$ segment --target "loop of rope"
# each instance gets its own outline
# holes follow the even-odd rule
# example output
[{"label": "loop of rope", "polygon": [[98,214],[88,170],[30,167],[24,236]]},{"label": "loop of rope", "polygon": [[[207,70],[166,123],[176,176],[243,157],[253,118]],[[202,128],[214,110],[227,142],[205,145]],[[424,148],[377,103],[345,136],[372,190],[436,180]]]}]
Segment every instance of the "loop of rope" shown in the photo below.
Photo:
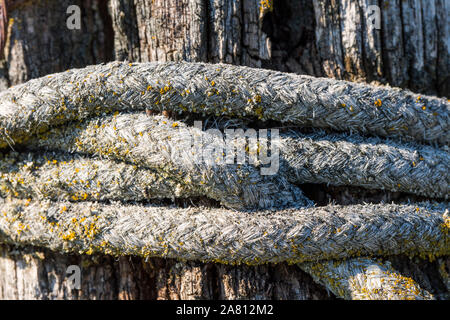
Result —
[{"label": "loop of rope", "polygon": [[[403,205],[364,205],[315,207],[297,185],[304,183],[323,183],[407,192],[432,198],[447,199],[449,194],[449,175],[450,108],[447,100],[413,94],[407,91],[236,66],[193,63],[153,63],[131,64],[115,62],[105,65],[91,66],[33,80],[0,93],[0,147],[6,151],[0,154],[0,239],[5,242],[38,245],[68,252],[138,255],[144,257],[164,257],[238,264],[255,264],[286,261],[296,263],[337,295],[346,298],[433,298],[414,282],[396,280],[391,275],[397,273],[389,266],[368,257],[354,261],[355,256],[382,256],[397,254],[428,256],[432,258],[449,254],[448,230],[450,225],[447,202]],[[260,175],[261,164],[229,164],[215,165],[196,162],[182,141],[186,133],[201,136],[205,145],[224,146],[223,141],[211,134],[189,126],[182,122],[142,113],[145,109],[164,110],[201,115],[227,116],[236,119],[272,120],[295,127],[308,126],[360,134],[328,133],[316,130],[311,133],[283,132],[280,136],[280,166],[276,175]],[[143,200],[175,197],[205,197],[216,200],[229,209],[199,208],[180,209],[144,205]],[[387,281],[381,290],[373,284],[373,278],[366,270],[368,266]],[[17,145],[24,152],[7,151]]]}]

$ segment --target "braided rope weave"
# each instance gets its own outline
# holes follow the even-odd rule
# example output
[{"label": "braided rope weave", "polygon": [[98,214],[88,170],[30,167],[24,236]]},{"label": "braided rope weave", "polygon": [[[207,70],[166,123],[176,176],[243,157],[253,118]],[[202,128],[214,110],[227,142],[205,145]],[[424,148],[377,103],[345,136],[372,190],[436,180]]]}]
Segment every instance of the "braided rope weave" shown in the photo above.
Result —
[{"label": "braided rope weave", "polygon": [[[401,254],[435,257],[448,255],[448,203],[422,203],[406,205],[368,205],[314,207],[297,185],[305,182],[363,186],[369,188],[408,192],[424,196],[447,199],[449,194],[449,103],[443,99],[418,96],[406,91],[234,66],[187,63],[163,63],[128,64],[116,62],[108,64],[76,69],[27,82],[0,93],[0,148],[19,150],[5,152],[0,159],[0,233],[1,241],[45,246],[55,250],[168,257],[237,264],[242,263],[254,264],[286,261],[298,264],[337,295],[346,298],[434,298],[413,281],[394,281],[392,267],[372,259],[353,260],[354,255],[381,256]],[[223,147],[223,142],[207,132],[158,116],[147,116],[140,112],[145,108],[240,118],[252,118],[401,139],[409,142],[347,134],[282,132],[280,143],[280,168],[275,176],[260,175],[261,164],[228,165],[197,163],[195,157],[184,152],[183,138],[186,133],[202,136],[203,143]],[[158,207],[142,204],[146,199],[206,196],[235,211],[223,209]],[[372,277],[364,272],[368,266],[378,266],[378,278],[383,279],[382,290],[373,290]],[[420,145],[416,142],[429,142],[435,146]],[[126,206],[124,201],[137,202]]]},{"label": "braided rope weave", "polygon": [[[106,116],[78,124],[65,126],[39,136],[28,143],[34,150],[55,149],[98,156],[118,160],[123,159],[136,165],[156,168],[167,173],[172,171],[178,177],[180,169],[186,175],[195,175],[186,181],[199,185],[203,176],[212,178],[202,182],[209,187],[207,194],[220,201],[226,197],[222,194],[216,196],[216,189],[225,187],[235,194],[237,189],[242,189],[245,195],[244,199],[230,200],[234,205],[222,203],[229,207],[239,208],[243,204],[246,208],[260,204],[265,207],[276,206],[275,201],[279,198],[280,186],[286,186],[290,183],[328,183],[334,185],[354,185],[374,189],[382,189],[407,192],[437,198],[447,198],[450,194],[450,155],[446,148],[441,149],[412,143],[399,143],[378,138],[364,138],[358,135],[328,134],[321,133],[305,134],[283,133],[279,142],[280,156],[280,167],[277,177],[261,176],[260,171],[251,166],[222,165],[208,166],[207,164],[197,165],[195,155],[185,153],[186,145],[183,141],[187,133],[192,136],[202,136],[203,145],[214,145],[226,148],[224,141],[193,127],[187,127],[184,123],[157,116],[146,117],[141,114],[125,114],[116,116]],[[298,196],[302,193],[294,186],[290,186],[282,197],[286,200],[295,198],[293,194],[289,194],[288,189],[294,190]],[[270,186],[267,181],[279,180]],[[248,196],[260,190],[258,195]],[[174,161],[173,156],[174,152],[177,156]]]},{"label": "braided rope weave", "polygon": [[450,253],[448,230],[449,219],[447,209],[448,205],[424,203],[414,205],[368,205],[334,206],[276,211],[242,212],[223,209],[191,208],[184,209],[145,205],[123,205],[119,203],[106,204],[95,202],[54,202],[49,200],[35,201],[13,199],[5,201],[2,206],[3,219],[1,225],[4,239],[14,242],[45,246],[55,250],[86,251],[93,250],[102,252],[102,242],[111,252],[123,255],[157,256],[190,260],[212,261],[233,264],[255,264],[287,261],[291,263],[310,261],[347,258],[357,255],[392,255],[399,254],[433,256],[446,255]]},{"label": "braided rope weave", "polygon": [[354,258],[341,261],[327,261],[323,263],[305,263],[299,265],[302,269],[312,275],[315,281],[323,284],[330,290],[337,295],[346,299],[361,300],[378,300],[382,299],[395,300],[401,299],[410,300],[430,300],[434,298],[429,292],[421,288],[415,281],[410,278],[403,276],[392,267],[390,262],[384,262],[366,258]]},{"label": "braided rope weave", "polygon": [[217,65],[198,63],[155,63],[129,64],[115,62],[104,65],[95,65],[33,80],[0,93],[0,125],[3,136],[0,140],[0,147],[5,147],[10,139],[19,142],[40,131],[45,131],[49,126],[65,123],[69,120],[83,119],[107,111],[144,110],[148,105],[152,108],[240,117],[250,116],[264,120],[270,119],[299,125],[365,133],[386,137],[400,137],[418,141],[435,142],[441,145],[449,145],[450,139],[449,103],[444,99],[417,95],[405,90],[375,87],[369,85],[289,74],[273,71],[221,64]]}]

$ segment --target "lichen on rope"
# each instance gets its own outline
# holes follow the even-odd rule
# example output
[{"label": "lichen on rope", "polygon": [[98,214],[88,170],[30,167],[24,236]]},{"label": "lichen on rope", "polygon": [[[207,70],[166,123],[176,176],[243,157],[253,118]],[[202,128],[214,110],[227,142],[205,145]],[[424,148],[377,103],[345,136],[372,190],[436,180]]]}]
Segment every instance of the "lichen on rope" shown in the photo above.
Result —
[{"label": "lichen on rope", "polygon": [[[331,205],[323,207],[275,211],[242,212],[216,208],[173,208],[149,205],[128,205],[117,202],[107,204],[96,202],[56,202],[48,200],[34,201],[13,199],[4,201],[1,207],[0,227],[2,240],[10,242],[37,245],[67,252],[93,252],[150,257],[159,257],[253,265],[265,263],[276,263],[286,261],[292,263],[348,258],[359,255],[390,255],[401,254],[437,257],[450,254],[448,204],[422,203],[411,205],[361,205],[339,206]],[[95,234],[88,238],[85,233],[90,228],[95,229]]]},{"label": "lichen on rope", "polygon": [[[121,114],[116,116],[106,116],[55,129],[51,132],[40,135],[30,141],[29,146],[37,150],[56,149],[128,161],[136,165],[157,168],[161,171],[179,176],[179,171],[191,178],[193,184],[209,186],[208,193],[217,200],[229,204],[228,207],[238,208],[240,204],[250,207],[260,203],[259,207],[275,207],[283,205],[307,205],[307,201],[293,198],[295,192],[300,199],[301,191],[294,185],[305,183],[325,183],[333,185],[349,185],[360,186],[372,189],[382,189],[407,192],[437,198],[447,198],[450,193],[450,153],[444,148],[436,148],[413,143],[400,143],[378,138],[367,138],[357,135],[315,133],[311,134],[302,134],[291,132],[282,135],[279,143],[280,159],[280,167],[276,177],[263,177],[258,169],[245,165],[240,167],[228,164],[217,164],[212,167],[202,161],[196,163],[196,155],[185,152],[191,148],[184,143],[186,135],[201,136],[200,150],[206,146],[215,144],[226,151],[225,141],[219,139],[215,136],[192,127],[188,127],[180,121],[175,121],[159,116],[146,116],[142,114]],[[226,200],[216,192],[218,188],[232,190],[233,194],[246,195],[236,201]],[[283,192],[284,203],[276,202],[280,197],[279,192]],[[174,171],[167,169],[169,165],[178,169]]]},{"label": "lichen on rope", "polygon": [[0,93],[0,148],[15,143],[22,143],[32,135],[46,130],[50,127],[72,120],[83,119],[106,112],[140,110],[147,108],[182,111],[205,114],[226,115],[233,117],[254,117],[263,120],[273,120],[292,123],[301,126],[309,126],[334,129],[340,131],[351,131],[386,137],[397,137],[424,142],[434,142],[441,145],[448,145],[450,141],[450,106],[447,100],[426,96],[420,96],[404,90],[371,86],[363,84],[354,83],[223,64],[187,63],[181,62],[128,64],[120,62],[114,62],[104,65],[95,65],[33,80]]},{"label": "lichen on rope", "polygon": [[[87,122],[55,129],[51,132],[39,136],[34,140],[30,140],[30,147],[36,150],[49,149],[54,149],[129,162],[131,164],[156,170],[164,177],[174,179],[184,186],[197,189],[199,193],[222,203],[226,207],[240,210],[264,208],[299,207],[312,206],[312,202],[304,196],[300,188],[288,182],[286,177],[282,175],[261,175],[260,169],[255,166],[247,164],[220,164],[214,161],[210,163],[196,157],[208,147],[219,147],[223,149],[227,147],[225,141],[219,137],[196,128],[187,126],[179,121],[173,121],[161,116],[148,116],[142,114],[122,114],[97,118]],[[201,137],[197,146],[196,154],[192,154],[190,146],[186,145],[186,136]]]},{"label": "lichen on rope", "polygon": [[146,201],[157,198],[168,198],[168,194],[178,198],[183,198],[205,196],[188,184],[178,181],[167,176],[163,176],[155,170],[151,170],[124,163],[112,161],[95,159],[58,152],[49,152],[45,153],[9,153],[4,158],[0,157],[0,196],[5,198],[9,196],[24,199],[49,199],[53,200],[90,201],[96,200],[101,201],[119,200],[124,201]]},{"label": "lichen on rope", "polygon": [[[429,299],[433,297],[412,280],[401,276],[386,263],[378,261],[376,257],[400,254],[433,258],[450,255],[448,214],[449,180],[450,106],[448,100],[414,94],[408,91],[222,64],[186,63],[149,63],[133,64],[114,62],[60,73],[33,80],[0,93],[0,242],[42,246],[66,252],[162,257],[235,264],[296,263],[338,296],[345,298]],[[273,175],[261,175],[263,163],[225,164],[212,157],[211,162],[200,161],[186,142],[186,136],[200,137],[200,150],[208,146],[220,150],[228,147],[220,137],[183,122],[143,113],[144,109],[165,110],[196,117],[221,117],[250,124],[255,120],[273,120],[282,130],[278,146],[280,150],[278,171]],[[303,193],[300,186],[305,183],[321,183],[408,192],[442,201],[402,204],[374,204],[316,207]],[[181,197],[206,197],[218,201],[224,208],[180,208],[147,204],[151,199]],[[252,156],[259,146],[245,151],[249,160]],[[375,276],[385,284],[372,284]],[[312,127],[307,133],[297,129]]]},{"label": "lichen on rope", "polygon": [[403,276],[392,267],[390,261],[385,262],[367,258],[354,258],[343,260],[331,260],[321,263],[307,263],[299,264],[300,268],[312,275],[315,281],[324,285],[328,288],[335,294],[340,297],[351,300],[430,300],[434,299],[433,295],[428,291],[424,290],[414,279]]}]

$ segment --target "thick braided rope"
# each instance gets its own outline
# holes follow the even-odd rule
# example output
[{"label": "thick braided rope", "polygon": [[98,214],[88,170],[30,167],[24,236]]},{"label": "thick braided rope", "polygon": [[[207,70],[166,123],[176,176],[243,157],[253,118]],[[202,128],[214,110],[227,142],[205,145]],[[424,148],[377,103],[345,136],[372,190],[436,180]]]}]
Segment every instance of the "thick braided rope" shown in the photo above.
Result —
[{"label": "thick braided rope", "polygon": [[388,205],[366,205],[334,206],[270,212],[236,212],[223,209],[191,208],[186,209],[137,205],[124,205],[120,203],[105,204],[93,202],[63,202],[19,200],[5,200],[0,207],[0,237],[2,241],[42,246],[67,252],[91,253],[95,252],[148,257],[162,257],[236,264],[254,264],[286,262],[294,263],[323,260],[348,258],[353,256],[401,254],[437,257],[450,254],[448,204]]},{"label": "thick braided rope", "polygon": [[[39,199],[46,198],[85,200],[96,194],[89,184],[81,186],[70,184],[70,177],[80,177],[72,172],[74,162],[86,163],[87,169],[80,176],[97,179],[96,160],[111,164],[111,170],[123,166],[119,180],[111,174],[101,173],[108,181],[120,181],[117,188],[109,186],[96,192],[101,199],[140,200],[144,194],[130,191],[130,187],[142,191],[150,198],[172,194],[174,189],[189,195],[206,194],[232,208],[302,206],[311,204],[292,183],[315,182],[358,185],[382,189],[406,191],[433,197],[448,197],[448,177],[449,105],[445,100],[414,95],[409,92],[329,80],[295,76],[269,71],[223,65],[191,64],[133,64],[113,63],[108,65],[94,66],[34,80],[0,94],[0,148],[24,143],[32,138],[45,142],[45,132],[69,121],[101,116],[97,125],[103,129],[111,122],[104,112],[141,110],[145,108],[262,119],[387,136],[440,144],[443,149],[359,137],[318,133],[307,135],[284,135],[281,170],[277,177],[257,178],[253,166],[236,167],[226,171],[210,167],[201,174],[202,180],[180,183],[179,178],[194,168],[188,160],[177,167],[153,158],[150,165],[134,156],[144,156],[148,148],[140,150],[128,140],[131,136],[121,136],[124,148],[132,146],[135,152],[129,157],[113,148],[105,149],[98,145],[118,136],[110,131],[101,136],[100,143],[94,144],[95,136],[85,141],[75,140],[73,151],[129,162],[116,167],[114,162],[56,153],[56,158],[46,164],[42,162],[42,155],[30,154],[28,158],[39,164],[27,177],[27,188],[20,187],[25,182],[20,175],[26,173],[17,167],[9,154],[4,161],[12,161],[13,172],[1,173],[4,193]],[[119,212],[126,212],[123,205],[82,202],[103,214],[78,218],[81,207],[71,212],[67,208],[78,204],[44,201],[34,202],[30,199],[26,201],[14,200],[1,206],[4,219],[0,234],[4,241],[42,245],[55,249],[151,256],[160,256],[191,259],[191,255],[172,249],[185,243],[173,239],[163,240],[162,250],[137,249],[148,239],[139,239],[132,230],[120,235],[122,224],[126,225],[126,219],[114,224]],[[310,239],[292,244],[293,255],[286,249],[273,255],[263,251],[264,246],[249,249],[242,245],[237,257],[211,258],[208,254],[216,254],[209,243],[193,260],[254,264],[284,261],[292,262],[349,257],[360,254],[377,255],[405,253],[435,256],[448,255],[448,217],[441,212],[448,209],[448,204],[440,204],[436,210],[441,214],[438,228],[434,215],[427,212],[425,220],[400,221],[391,216],[393,226],[388,233],[378,232],[371,243],[372,234],[362,248],[349,240],[333,254],[325,232],[323,240],[311,244],[311,252],[303,249]],[[98,235],[103,235],[107,226],[114,226],[120,240],[112,247],[108,241],[94,243]],[[275,226],[282,238],[275,238],[285,246],[292,232],[284,223]],[[259,229],[248,224],[245,229],[236,229],[238,241],[255,239],[248,232]],[[356,211],[371,212],[383,218],[387,205],[376,207],[365,205]],[[275,216],[287,214],[326,211],[331,207],[274,212]],[[258,212],[251,217],[261,221],[261,215],[272,224],[278,222],[271,213]],[[57,183],[46,186],[44,165],[53,173]],[[363,159],[346,170],[342,160],[355,156]],[[213,221],[195,226],[193,230],[211,223],[221,231],[226,230],[213,216]],[[148,189],[148,180],[132,181],[140,173],[156,182]],[[39,219],[48,222],[47,228],[33,229],[33,223]],[[105,224],[97,225],[100,215],[109,217],[111,212],[115,216]],[[137,232],[146,224],[146,219],[138,219],[133,226]],[[168,139],[168,131],[159,126],[151,129]],[[43,206],[41,213],[50,210],[51,216],[28,214]],[[70,228],[66,221],[77,224],[78,219],[92,223]],[[279,198],[288,200],[276,202],[274,185],[282,188]],[[334,280],[325,277],[322,281],[329,288],[333,288]],[[141,210],[147,212],[149,207],[136,206],[127,214]],[[378,225],[369,227],[376,219],[368,222],[364,230],[374,231]],[[337,208],[343,215],[355,206]],[[344,278],[351,279],[351,273],[340,270]],[[251,187],[248,181],[270,187]],[[357,297],[358,287],[352,287],[352,297]],[[314,245],[325,250],[312,254]],[[234,189],[225,182],[235,178]],[[412,222],[416,230],[412,231],[407,227]],[[404,296],[408,297],[408,286],[404,287]],[[27,147],[35,146],[35,141],[29,141]],[[133,168],[135,162],[144,168]],[[414,206],[417,214],[423,208]],[[165,212],[177,209],[159,208]],[[326,268],[321,261],[316,267]],[[224,221],[234,221],[227,215]],[[311,159],[309,163],[301,162],[307,158]],[[234,216],[238,219],[250,219],[246,217]],[[374,244],[378,236],[383,240]],[[366,241],[362,235],[357,241]],[[303,251],[298,255],[299,245]]]},{"label": "thick braided rope", "polygon": [[299,264],[300,268],[312,275],[315,281],[324,285],[337,296],[351,300],[430,300],[434,299],[433,295],[426,290],[422,289],[418,283],[411,278],[405,277],[392,268],[389,261],[383,262],[368,258],[354,258],[343,260],[332,260],[321,263],[307,263]]},{"label": "thick braided rope", "polygon": [[438,258],[437,261],[439,265],[439,273],[443,281],[443,282],[447,289],[448,294],[446,295],[450,296],[450,276],[448,272],[448,267],[447,269],[446,265],[448,261],[446,261],[445,257],[443,258]]},{"label": "thick braided rope", "polygon": [[[81,124],[69,125],[38,136],[29,142],[30,147],[36,149],[63,150],[119,160],[125,160],[136,165],[155,168],[165,176],[180,180],[188,176],[184,180],[188,186],[194,184],[208,191],[203,193],[231,208],[254,207],[265,208],[308,204],[307,200],[301,200],[301,191],[293,184],[312,183],[325,183],[333,185],[351,185],[369,188],[408,192],[431,197],[448,198],[450,191],[450,153],[442,149],[410,143],[398,143],[377,138],[364,138],[357,135],[329,134],[320,133],[308,134],[282,134],[279,144],[280,156],[280,167],[276,176],[261,176],[260,169],[245,165],[216,164],[211,166],[202,161],[195,163],[195,155],[191,154],[183,140],[187,134],[191,136],[200,136],[204,140],[200,146],[215,145],[225,149],[224,141],[209,133],[163,117],[148,116],[141,114],[122,114],[115,116],[107,116],[90,120]],[[280,197],[286,201],[280,202]]]},{"label": "thick braided rope", "polygon": [[39,78],[9,89],[0,94],[0,148],[15,143],[21,143],[38,132],[47,131],[49,127],[64,123],[70,120],[84,119],[96,114],[100,115],[104,112],[119,110],[167,109],[181,112],[186,111],[195,113],[225,115],[232,117],[248,117],[292,123],[301,126],[310,126],[371,134],[386,137],[397,137],[426,142],[435,142],[441,145],[448,145],[450,140],[450,104],[444,99],[417,95],[408,91],[328,79],[311,77],[231,65],[218,65],[198,63],[149,63],[131,64],[113,62],[105,65],[96,65]]},{"label": "thick braided rope", "polygon": [[429,197],[443,198],[447,199],[450,195],[450,154],[447,147],[435,148],[414,143],[400,143],[375,137],[367,138],[357,135],[315,133],[306,135],[296,134],[283,138],[281,146],[282,155],[286,168],[288,180],[294,183],[324,183],[332,185],[348,185],[359,186],[369,189],[381,189],[406,192]]},{"label": "thick braided rope", "polygon": [[[217,165],[215,161],[211,164],[202,160],[196,163],[196,155],[189,152],[184,142],[187,134],[201,137],[202,141],[198,146],[200,151],[213,146],[226,148],[224,140],[195,128],[189,127],[180,122],[175,122],[161,116],[149,117],[142,114],[128,114],[98,118],[86,123],[54,129],[49,133],[38,136],[36,140],[29,141],[29,146],[38,152],[43,149],[60,150],[121,161],[125,161],[131,164],[156,170],[161,177],[177,181],[180,188],[196,189],[198,194],[205,196],[218,201],[226,207],[237,209],[295,207],[311,206],[313,203],[305,197],[300,189],[287,181],[286,177],[279,175],[271,175],[263,176],[258,168],[252,165],[225,164]],[[123,178],[132,181],[132,175]],[[166,193],[168,199],[173,195]]]},{"label": "thick braided rope", "polygon": [[12,153],[5,155],[3,160],[0,155],[0,196],[4,198],[10,196],[25,199],[38,199],[65,200],[76,201],[103,201],[107,200],[136,201],[148,201],[148,199],[162,198],[166,199],[172,197],[181,198],[205,196],[193,187],[178,180],[162,175],[156,171],[147,169],[124,163],[106,160],[95,159],[58,152],[42,152],[38,153],[22,153],[18,154]]}]

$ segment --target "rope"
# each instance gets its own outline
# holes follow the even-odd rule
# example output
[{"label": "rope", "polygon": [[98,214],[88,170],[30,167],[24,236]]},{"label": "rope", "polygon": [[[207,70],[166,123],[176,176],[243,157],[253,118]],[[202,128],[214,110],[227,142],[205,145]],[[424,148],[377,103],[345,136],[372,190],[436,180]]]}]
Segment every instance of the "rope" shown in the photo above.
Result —
[{"label": "rope", "polygon": [[54,202],[49,200],[35,201],[13,199],[4,201],[1,207],[2,218],[0,224],[4,241],[42,246],[67,252],[94,252],[147,257],[159,257],[233,264],[246,264],[253,265],[266,263],[318,261],[369,255],[393,255],[400,254],[436,257],[450,254],[448,229],[449,225],[448,204],[421,203],[413,205],[396,205],[392,204],[370,205],[329,206],[303,209],[289,209],[277,211],[240,212],[217,208],[175,208],[147,205],[126,205],[119,202],[108,204],[97,202]]},{"label": "rope", "polygon": [[172,195],[178,198],[183,198],[205,196],[186,184],[181,184],[176,180],[164,177],[156,171],[142,168],[128,164],[105,160],[97,160],[80,156],[58,152],[7,154],[0,162],[0,195],[4,198],[10,196],[23,199],[33,198],[34,199],[45,198],[54,200],[87,201],[95,200],[100,201],[112,200],[133,201],[147,201],[148,199],[167,198]]},{"label": "rope", "polygon": [[[33,80],[0,93],[0,164],[0,242],[37,245],[64,252],[93,253],[173,258],[235,264],[298,263],[317,280],[340,297],[356,299],[363,298],[434,298],[411,280],[395,280],[397,272],[389,266],[370,257],[400,254],[433,258],[449,255],[448,228],[448,202],[428,202],[400,205],[388,204],[315,207],[299,188],[302,183],[323,183],[407,192],[432,198],[449,199],[449,102],[443,99],[416,95],[407,91],[235,66],[194,63],[154,63],[132,64],[114,62],[106,65],[91,66]],[[275,174],[263,175],[262,170],[275,163],[260,161],[257,156],[268,151],[262,140],[248,139],[253,143],[245,153],[250,163],[223,163],[219,153],[230,146],[221,138],[221,116],[226,116],[225,125],[258,119],[275,121],[299,127],[310,126],[328,130],[309,133],[282,130],[279,141],[271,141],[271,156],[277,148],[279,153]],[[169,110],[190,115],[219,117],[212,127],[217,131],[204,131],[185,122],[142,113],[144,109]],[[225,208],[176,208],[146,204],[148,199],[206,197],[216,200]],[[200,138],[199,150],[212,147],[214,156],[207,161],[199,161],[199,153],[185,137]],[[371,285],[373,278],[366,268],[377,265],[377,273],[383,280],[382,291]],[[239,147],[243,141],[238,139],[230,145]],[[329,129],[348,133],[328,133]],[[269,140],[277,137],[271,130]]]},{"label": "rope", "polygon": [[[106,116],[52,130],[30,141],[29,146],[38,151],[44,149],[51,150],[55,149],[124,161],[149,168],[155,168],[179,180],[183,175],[190,178],[185,181],[188,186],[195,184],[208,190],[202,194],[208,195],[228,207],[236,209],[254,207],[267,208],[285,205],[305,205],[309,201],[296,199],[303,193],[293,184],[312,183],[325,183],[333,185],[351,185],[374,189],[381,189],[406,192],[437,198],[447,198],[450,194],[450,155],[446,148],[441,149],[412,143],[399,143],[378,138],[365,138],[358,135],[330,134],[321,133],[305,134],[292,133],[282,134],[277,147],[280,153],[280,163],[276,176],[261,176],[261,169],[247,165],[239,166],[232,164],[214,162],[214,166],[199,160],[196,155],[186,151],[191,149],[191,140],[186,141],[186,137],[199,137],[199,150],[204,150],[208,146],[213,146],[225,153],[227,149],[226,141],[212,134],[160,116],[147,116],[140,114],[124,114],[115,116]],[[226,187],[233,196],[237,193],[246,195],[242,197],[226,196],[221,192]],[[281,191],[283,195],[284,203],[279,203]],[[234,145],[239,145],[240,140],[233,140]],[[252,157],[248,148],[247,157]]]},{"label": "rope", "polygon": [[113,62],[105,65],[96,65],[35,79],[9,89],[0,94],[0,127],[5,129],[0,140],[0,148],[8,146],[6,134],[16,143],[20,143],[39,132],[47,131],[48,127],[106,112],[152,109],[182,111],[205,114],[226,115],[232,117],[254,117],[263,120],[273,120],[307,126],[371,134],[384,137],[398,137],[421,142],[434,142],[444,146],[450,143],[449,103],[444,99],[414,94],[408,91],[333,80],[223,64],[186,63],[182,62],[128,64],[120,62]]},{"label": "rope", "polygon": [[347,260],[331,261],[327,261],[321,264],[313,263],[305,263],[299,265],[302,269],[312,275],[315,281],[324,285],[337,296],[353,300],[433,300],[436,298],[429,292],[421,288],[419,284],[411,278],[405,277],[393,269],[389,261],[384,262],[366,258],[356,258]]}]

